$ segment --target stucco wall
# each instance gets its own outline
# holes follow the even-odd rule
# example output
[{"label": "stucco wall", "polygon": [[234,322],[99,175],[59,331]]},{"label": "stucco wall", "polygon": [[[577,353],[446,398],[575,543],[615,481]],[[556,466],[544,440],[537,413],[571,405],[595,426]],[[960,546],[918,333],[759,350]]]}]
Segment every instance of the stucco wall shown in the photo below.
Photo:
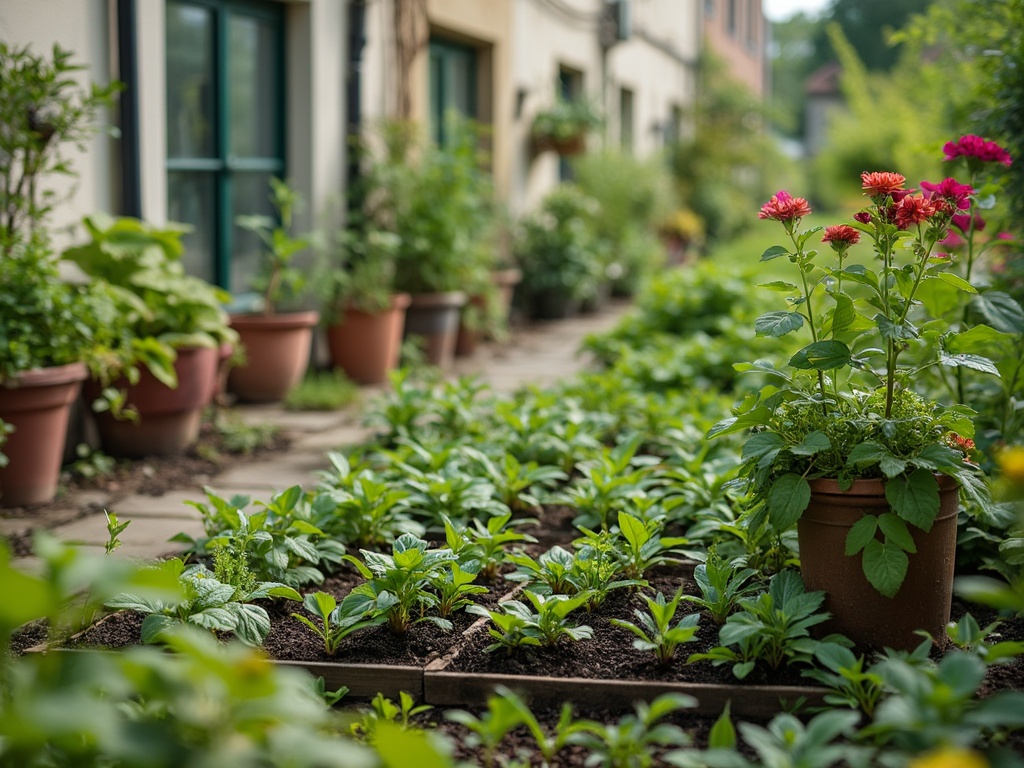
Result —
[{"label": "stucco wall", "polygon": [[[49,55],[55,42],[73,53],[72,61],[87,66],[76,78],[87,88],[90,82],[106,83],[111,80],[111,35],[108,23],[107,0],[15,0],[3,0],[0,4],[0,37],[7,43],[20,46],[30,45],[34,53]],[[89,141],[83,152],[71,147],[64,147],[63,153],[79,176],[78,182],[60,178],[45,180],[46,187],[57,191],[63,201],[56,205],[50,219],[53,230],[55,247],[61,249],[73,241],[72,231],[84,215],[98,210],[111,211],[116,205],[116,139],[101,131]],[[107,124],[116,119],[116,106],[112,114],[100,114],[100,121]]]}]

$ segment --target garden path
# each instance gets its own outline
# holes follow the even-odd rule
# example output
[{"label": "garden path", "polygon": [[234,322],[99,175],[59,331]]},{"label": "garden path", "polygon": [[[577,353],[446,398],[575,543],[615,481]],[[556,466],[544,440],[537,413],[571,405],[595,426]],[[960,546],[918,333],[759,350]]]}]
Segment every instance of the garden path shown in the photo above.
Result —
[{"label": "garden path", "polygon": [[[74,491],[70,503],[57,510],[40,509],[30,525],[49,529],[59,539],[102,553],[107,536],[103,510],[113,511],[121,522],[132,521],[120,537],[122,545],[113,555],[138,560],[174,555],[180,546],[167,540],[179,531],[195,535],[202,534],[199,512],[185,501],[205,499],[199,478],[194,486],[172,490],[159,496],[133,494],[109,506],[100,491]],[[291,440],[288,451],[239,463],[216,475],[208,484],[221,496],[244,494],[257,499],[268,499],[273,492],[298,484],[309,487],[316,483],[316,472],[327,467],[325,452],[363,441],[370,433],[362,424],[358,406],[335,412],[293,412],[276,405],[237,405],[231,409],[252,423],[276,423]],[[450,375],[477,375],[498,393],[509,393],[524,385],[546,386],[573,375],[589,364],[589,359],[578,351],[585,336],[610,329],[630,304],[618,300],[598,312],[564,320],[533,324],[514,331],[508,343],[482,345],[472,358],[458,359]],[[0,519],[0,534],[13,533],[18,525],[24,530],[25,520]],[[18,560],[27,570],[37,566],[30,557]]]}]

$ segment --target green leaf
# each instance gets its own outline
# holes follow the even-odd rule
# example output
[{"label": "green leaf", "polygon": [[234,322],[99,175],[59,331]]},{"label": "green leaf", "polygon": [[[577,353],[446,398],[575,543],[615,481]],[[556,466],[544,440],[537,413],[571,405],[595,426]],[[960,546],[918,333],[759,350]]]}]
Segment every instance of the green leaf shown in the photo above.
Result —
[{"label": "green leaf", "polygon": [[736,745],[736,731],[730,717],[730,702],[728,699],[722,712],[719,717],[712,726],[709,736],[708,747],[711,749],[734,749]]},{"label": "green leaf", "polygon": [[788,251],[785,247],[778,245],[770,247],[764,251],[760,259],[761,262],[772,260],[779,257],[789,255]]},{"label": "green leaf", "polygon": [[806,435],[801,443],[789,449],[792,454],[803,456],[810,456],[830,448],[831,444],[827,436],[823,433],[817,430]]},{"label": "green leaf", "polygon": [[804,316],[797,312],[773,311],[758,317],[755,322],[755,329],[757,336],[780,337],[802,327],[804,323]]},{"label": "green leaf", "polygon": [[884,458],[891,455],[885,448],[876,442],[869,441],[857,445],[851,450],[847,459],[847,465],[852,466],[868,465],[879,462]]},{"label": "green leaf", "polygon": [[1021,307],[1012,297],[1005,293],[997,291],[988,291],[974,297],[971,303],[972,307],[982,314],[991,326],[997,330],[1007,333],[1016,334],[1024,333],[1024,311]]},{"label": "green leaf", "polygon": [[811,493],[809,484],[805,478],[793,473],[787,473],[774,482],[770,490],[768,500],[769,515],[772,525],[780,532],[788,529],[794,525],[808,505]]},{"label": "green leaf", "polygon": [[878,314],[874,319],[880,333],[884,339],[894,341],[917,338],[918,334],[916,329],[910,322],[895,323],[884,315]]},{"label": "green leaf", "polygon": [[153,644],[159,642],[161,634],[165,631],[176,626],[180,623],[172,617],[161,614],[150,614],[143,622],[140,633],[141,640],[145,644]]},{"label": "green leaf", "polygon": [[1000,377],[1000,372],[993,361],[983,356],[971,354],[950,354],[942,352],[939,356],[939,362],[943,365],[949,367],[962,367],[994,375]]},{"label": "green leaf", "polygon": [[906,523],[899,517],[892,513],[885,513],[879,517],[879,527],[888,540],[895,544],[905,551],[911,553],[916,553],[916,546]]},{"label": "green leaf", "polygon": [[792,367],[804,370],[812,369],[823,370],[831,370],[849,364],[852,358],[851,351],[845,343],[835,340],[814,342],[796,353],[788,362]]},{"label": "green leaf", "polygon": [[848,532],[845,544],[844,554],[848,556],[855,555],[866,547],[868,543],[874,539],[878,526],[878,518],[873,515],[865,515],[853,525]]},{"label": "green leaf", "polygon": [[783,281],[772,281],[767,283],[758,284],[758,287],[767,288],[767,289],[782,292],[791,292],[799,290],[796,285]]},{"label": "green leaf", "polygon": [[865,547],[862,562],[862,566],[865,576],[875,589],[887,597],[893,597],[899,590],[905,577],[909,562],[906,553],[896,545],[881,542],[873,538]]},{"label": "green leaf", "polygon": [[940,280],[955,287],[961,291],[973,294],[978,294],[977,290],[972,284],[955,274],[948,272],[940,272],[935,276]]},{"label": "green leaf", "polygon": [[857,314],[852,301],[849,297],[844,294],[835,294],[833,297],[836,303],[836,306],[831,318],[831,332],[834,334],[849,328],[856,318]]},{"label": "green leaf", "polygon": [[783,439],[777,434],[773,432],[761,432],[753,435],[747,440],[742,449],[742,459],[746,460],[759,457],[781,449],[784,444]]},{"label": "green leaf", "polygon": [[906,521],[927,532],[931,529],[940,507],[938,483],[930,470],[918,468],[907,478],[894,478],[888,481],[885,488],[886,498],[893,510]]},{"label": "green leaf", "polygon": [[907,469],[907,462],[887,452],[879,461],[880,468],[887,478],[892,478],[900,475]]}]

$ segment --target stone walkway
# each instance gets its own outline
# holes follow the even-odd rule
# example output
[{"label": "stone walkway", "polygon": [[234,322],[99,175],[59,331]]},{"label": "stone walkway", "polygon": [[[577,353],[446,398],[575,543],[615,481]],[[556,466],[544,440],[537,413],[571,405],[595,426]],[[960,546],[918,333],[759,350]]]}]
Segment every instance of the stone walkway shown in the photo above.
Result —
[{"label": "stone walkway", "polygon": [[[231,409],[250,422],[278,424],[292,439],[288,452],[237,465],[215,476],[209,485],[224,497],[240,494],[266,500],[274,493],[296,484],[310,487],[316,483],[316,472],[327,467],[325,455],[329,450],[360,443],[369,433],[361,424],[358,409],[335,412],[292,412],[275,405],[241,405]],[[49,528],[58,538],[101,552],[107,537],[103,508],[115,513],[121,522],[131,521],[121,536],[122,545],[113,556],[137,559],[147,559],[175,554],[178,545],[167,540],[181,531],[197,536],[203,532],[198,511],[184,502],[205,500],[201,484],[154,496],[134,494],[109,507],[98,492],[82,492],[72,497],[77,512],[48,513],[45,508],[40,509],[39,526]],[[609,330],[629,306],[619,301],[600,312],[561,321],[537,324],[515,332],[506,345],[485,345],[471,358],[458,360],[451,375],[476,374],[498,393],[509,393],[524,385],[546,386],[573,375],[588,364],[587,356],[578,354],[581,342],[588,334]],[[0,534],[23,527],[26,521],[0,518]],[[30,569],[36,564],[25,558],[21,566]]]}]

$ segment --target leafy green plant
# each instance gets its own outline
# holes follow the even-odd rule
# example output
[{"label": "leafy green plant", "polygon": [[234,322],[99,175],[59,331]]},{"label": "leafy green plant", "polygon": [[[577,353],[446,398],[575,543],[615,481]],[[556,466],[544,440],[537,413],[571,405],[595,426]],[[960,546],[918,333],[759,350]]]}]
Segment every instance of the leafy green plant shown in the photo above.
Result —
[{"label": "leafy green plant", "polygon": [[[75,446],[76,459],[72,462],[69,468],[71,473],[75,476],[87,480],[95,480],[112,475],[116,469],[117,463],[115,459],[98,449],[93,449],[86,443],[81,443]],[[0,426],[0,433],[2,433],[2,426]]]},{"label": "leafy green plant", "polygon": [[314,243],[311,237],[296,237],[291,233],[294,214],[302,202],[299,193],[280,178],[270,178],[271,192],[269,198],[277,213],[278,220],[266,215],[244,215],[236,217],[236,225],[257,235],[263,243],[266,257],[261,261],[259,271],[253,282],[253,288],[261,293],[262,312],[268,315],[277,312],[283,303],[296,300],[305,285],[305,274],[293,264],[295,257]]},{"label": "leafy green plant", "polygon": [[569,622],[569,614],[586,604],[589,596],[586,592],[571,597],[564,595],[542,595],[525,589],[524,594],[531,605],[515,600],[505,601],[499,604],[499,610],[495,611],[476,605],[467,606],[467,612],[490,618],[494,626],[488,628],[489,634],[497,641],[485,649],[488,653],[502,648],[508,653],[526,646],[554,646],[564,638],[575,641],[592,638],[592,628],[586,625],[574,625]]},{"label": "leafy green plant", "polygon": [[618,513],[618,528],[623,544],[620,549],[622,573],[627,579],[642,579],[648,570],[658,566],[679,562],[679,558],[672,555],[683,554],[679,547],[689,542],[684,537],[668,537],[659,535],[664,521],[660,519],[651,520],[645,523],[632,514],[623,511]]},{"label": "leafy green plant", "polygon": [[148,644],[165,641],[167,631],[186,623],[212,631],[230,632],[247,645],[260,646],[270,631],[270,619],[265,609],[250,602],[259,599],[278,597],[297,601],[301,598],[294,589],[280,583],[260,582],[244,594],[239,594],[235,585],[221,583],[202,564],[186,567],[180,558],[172,558],[152,567],[165,570],[178,579],[183,591],[183,599],[173,602],[150,599],[144,596],[126,593],[107,600],[105,605],[110,608],[131,610],[146,615],[141,628],[141,640]]},{"label": "leafy green plant", "polygon": [[568,480],[567,474],[557,467],[541,465],[534,461],[522,463],[511,453],[502,452],[500,463],[493,460],[482,452],[474,451],[471,455],[481,464],[495,488],[498,500],[505,504],[513,513],[536,509],[542,504],[547,495],[557,484]]},{"label": "leafy green plant", "polygon": [[855,656],[851,650],[839,644],[823,642],[816,646],[813,653],[814,660],[819,665],[803,671],[803,675],[830,688],[832,692],[825,695],[825,702],[834,707],[847,707],[859,710],[869,717],[873,716],[876,707],[884,692],[883,679],[872,666],[867,666],[864,655]]},{"label": "leafy green plant", "polygon": [[[805,592],[803,583],[799,575],[792,571],[783,571],[772,578],[767,591],[754,598],[745,598],[738,601],[741,610],[729,616],[718,635],[721,645],[707,652],[690,655],[689,662],[711,660],[715,666],[732,662],[732,670],[737,679],[743,679],[751,673],[758,661],[763,661],[772,669],[779,669],[783,663],[808,663],[818,642],[810,637],[809,628],[827,620],[830,614],[817,612],[825,598],[823,592]],[[839,641],[839,636],[831,635],[826,640]]]},{"label": "leafy green plant", "polygon": [[268,502],[255,502],[263,509],[247,514],[245,510],[253,502],[250,496],[236,495],[227,500],[208,488],[204,489],[207,498],[205,502],[186,501],[200,512],[206,536],[196,538],[180,532],[171,540],[187,544],[191,552],[208,555],[214,547],[227,547],[247,553],[249,567],[257,577],[296,586],[308,583],[322,583],[324,575],[317,565],[340,563],[345,550],[341,543],[325,536],[323,531],[312,523],[312,508],[301,486],[294,486],[272,496]]},{"label": "leafy green plant", "polygon": [[952,745],[966,747],[983,744],[983,739],[1004,729],[1019,728],[1024,724],[1024,694],[1016,691],[1006,691],[978,699],[976,693],[984,678],[986,666],[983,660],[975,655],[954,651],[946,654],[937,665],[918,666],[899,659],[889,659],[878,665],[877,669],[890,693],[877,707],[873,723],[862,730],[862,736],[879,744],[891,746],[912,754],[919,753],[936,745]]},{"label": "leafy green plant", "polygon": [[408,514],[409,492],[393,486],[368,466],[355,471],[348,460],[340,453],[332,452],[327,455],[333,471],[323,473],[324,480],[313,502],[314,509],[324,511],[316,518],[319,526],[344,542],[364,547],[388,543],[403,533],[422,535],[425,528]]},{"label": "leafy green plant", "polygon": [[632,502],[643,497],[658,481],[650,468],[651,463],[657,460],[652,457],[641,457],[637,455],[642,441],[642,435],[635,435],[611,448],[604,448],[596,458],[579,462],[577,466],[583,477],[571,485],[559,496],[559,500],[579,510],[573,524],[579,527],[609,529],[619,512],[625,511]]},{"label": "leafy green plant", "polygon": [[678,726],[658,721],[679,710],[695,706],[696,702],[693,697],[676,693],[666,693],[649,702],[638,702],[635,706],[635,713],[623,716],[619,721],[606,724],[592,721],[581,721],[576,725],[580,732],[570,735],[569,742],[587,747],[591,752],[587,764],[607,768],[648,768],[655,765],[651,747],[660,746],[682,746],[689,743],[689,736]]},{"label": "leafy green plant", "polygon": [[623,569],[623,557],[618,545],[617,535],[607,531],[591,532],[583,529],[585,536],[573,543],[576,549],[568,578],[574,593],[588,594],[587,608],[591,610],[602,604],[612,590],[645,586],[647,582],[641,579],[621,578]]},{"label": "leafy green plant", "polygon": [[536,541],[532,536],[513,530],[518,526],[538,523],[533,519],[520,518],[513,521],[511,511],[501,515],[496,515],[487,519],[486,523],[481,522],[479,518],[471,518],[466,527],[457,526],[445,517],[444,522],[447,543],[452,550],[456,552],[461,560],[477,563],[479,577],[489,581],[496,579],[503,564],[511,559],[507,549],[510,544],[524,542],[532,543]]},{"label": "leafy green plant", "polygon": [[952,644],[960,650],[978,655],[989,665],[1005,662],[1024,654],[1024,641],[1016,640],[1004,640],[993,643],[988,643],[989,637],[998,637],[1002,634],[998,630],[1000,622],[996,621],[982,628],[972,614],[966,613],[955,623],[951,622],[946,628],[947,636]]},{"label": "leafy green plant", "polygon": [[679,644],[695,641],[698,628],[699,614],[690,614],[681,618],[673,624],[682,594],[681,588],[670,601],[666,602],[665,596],[659,592],[654,598],[644,597],[648,609],[646,613],[637,608],[633,610],[639,624],[619,619],[610,620],[613,625],[629,630],[636,636],[632,647],[642,651],[653,651],[659,663],[665,665],[672,663]]},{"label": "leafy green plant", "polygon": [[98,377],[104,387],[122,375],[131,383],[137,382],[140,366],[144,366],[160,381],[174,389],[178,383],[173,364],[181,347],[218,347],[237,341],[237,333],[230,328],[224,305],[229,299],[227,292],[185,272],[181,259],[184,249],[181,237],[189,228],[174,223],[159,227],[134,218],[113,218],[100,213],[85,217],[83,223],[90,239],[86,243],[66,249],[62,257],[72,262],[95,282],[111,300],[120,319],[117,327],[120,331],[105,352],[104,366]]},{"label": "leafy green plant", "polygon": [[574,99],[557,99],[552,106],[538,112],[535,116],[531,126],[531,134],[536,138],[549,138],[561,141],[569,140],[599,128],[603,122],[598,112],[588,99],[582,97]]},{"label": "leafy green plant", "polygon": [[574,554],[557,545],[543,553],[536,559],[525,553],[515,553],[509,556],[508,560],[516,565],[517,570],[505,576],[509,581],[527,582],[537,591],[544,590],[553,594],[571,594],[576,590],[571,578],[574,559]]},{"label": "leafy green plant", "polygon": [[858,713],[843,711],[829,711],[814,716],[806,725],[794,715],[787,713],[778,714],[765,727],[748,723],[740,723],[739,729],[743,739],[757,756],[757,761],[751,761],[738,752],[721,748],[698,753],[670,752],[665,759],[668,764],[680,768],[754,768],[759,765],[774,768],[814,768],[837,765],[865,766],[872,755],[872,750],[847,742],[854,734]]},{"label": "leafy green plant", "polygon": [[558,719],[555,723],[550,734],[545,729],[525,701],[512,690],[500,685],[495,687],[495,698],[502,699],[496,706],[510,708],[519,715],[521,724],[528,730],[545,765],[554,765],[559,752],[571,743],[570,738],[585,727],[583,722],[575,719],[572,705],[566,701],[561,707]]},{"label": "leafy green plant", "polygon": [[440,601],[431,588],[444,572],[451,569],[455,556],[450,549],[428,549],[428,543],[411,534],[403,534],[393,542],[391,555],[360,549],[363,561],[351,555],[345,555],[344,559],[354,565],[366,581],[353,589],[346,601],[352,600],[353,609],[360,608],[366,612],[374,611],[386,614],[388,624],[392,631],[399,634],[406,632],[412,624],[428,621],[448,631],[453,626],[449,620],[424,613],[430,609],[436,609]]},{"label": "leafy green plant", "polygon": [[324,253],[317,270],[317,289],[322,305],[321,317],[328,324],[339,323],[345,310],[349,307],[372,313],[386,309],[391,304],[401,238],[395,233],[373,229],[361,231],[357,228],[346,228],[336,231],[329,253]]},{"label": "leafy green plant", "polygon": [[506,695],[494,695],[487,698],[487,709],[478,716],[464,710],[454,709],[445,713],[446,719],[465,727],[469,733],[465,738],[467,744],[473,748],[481,750],[483,768],[491,768],[496,765],[495,758],[498,747],[509,733],[523,723],[523,711]]},{"label": "leafy green plant", "polygon": [[412,718],[420,714],[430,711],[433,707],[429,705],[416,705],[413,696],[405,691],[400,691],[398,703],[378,692],[371,701],[369,710],[363,710],[362,717],[351,726],[351,730],[358,740],[372,745],[378,743],[382,732],[381,723],[395,724],[402,732],[413,728]]},{"label": "leafy green plant", "polygon": [[384,623],[388,619],[383,613],[364,613],[362,606],[355,610],[352,604],[346,604],[344,600],[339,605],[334,597],[327,593],[319,591],[305,595],[302,602],[306,611],[316,619],[316,623],[305,616],[292,612],[293,617],[310,629],[313,633],[323,641],[325,653],[332,657],[336,655],[342,641],[355,632]]},{"label": "leafy green plant", "polygon": [[348,407],[358,400],[360,391],[358,386],[337,369],[329,371],[310,371],[297,386],[289,390],[284,402],[285,407],[290,410],[305,411],[335,411]]},{"label": "leafy green plant", "polygon": [[753,588],[747,584],[755,574],[754,570],[749,568],[739,568],[735,562],[727,562],[714,551],[709,551],[706,561],[695,567],[694,578],[701,592],[701,597],[686,595],[682,599],[696,604],[708,612],[717,625],[723,624],[736,605]]},{"label": "leafy green plant", "polygon": [[[479,573],[468,568],[465,571],[458,561],[452,561],[449,569],[445,570],[431,582],[438,595],[437,611],[441,617],[448,618],[457,610],[473,605],[471,595],[485,594],[489,591],[487,587],[473,583],[479,578]],[[475,560],[471,565],[476,566]]]}]

